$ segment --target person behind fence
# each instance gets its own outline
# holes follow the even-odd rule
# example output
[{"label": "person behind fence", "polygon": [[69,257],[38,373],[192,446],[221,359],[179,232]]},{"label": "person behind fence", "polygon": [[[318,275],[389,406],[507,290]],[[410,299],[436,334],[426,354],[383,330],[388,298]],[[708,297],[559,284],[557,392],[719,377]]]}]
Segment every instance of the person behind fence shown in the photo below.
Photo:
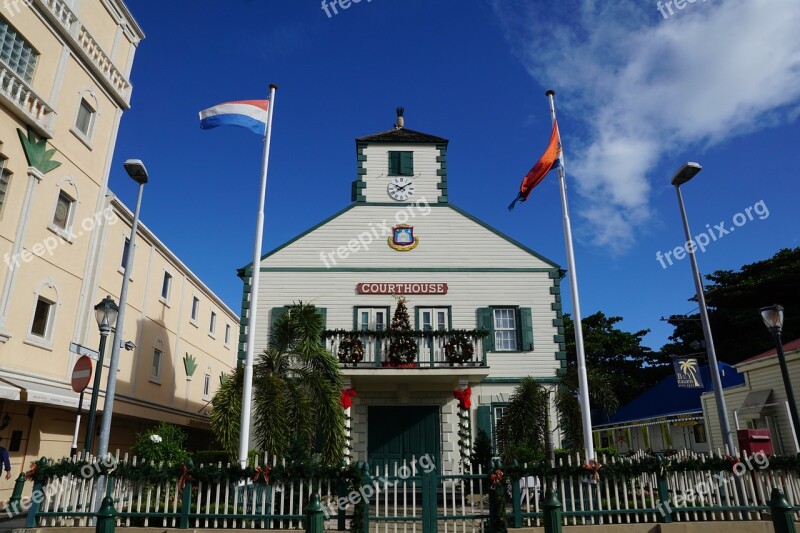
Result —
[{"label": "person behind fence", "polygon": [[9,454],[6,448],[0,445],[0,461],[2,461],[3,467],[6,473],[5,478],[6,480],[10,479],[11,475],[11,467]]}]

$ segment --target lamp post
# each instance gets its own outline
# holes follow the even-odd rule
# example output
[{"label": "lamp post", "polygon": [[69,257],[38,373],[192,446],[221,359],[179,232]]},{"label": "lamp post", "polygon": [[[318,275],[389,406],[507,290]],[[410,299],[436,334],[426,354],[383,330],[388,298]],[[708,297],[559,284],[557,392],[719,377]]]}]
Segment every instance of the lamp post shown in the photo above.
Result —
[{"label": "lamp post", "polygon": [[115,302],[110,296],[106,296],[99,304],[94,307],[95,315],[100,331],[100,340],[99,353],[95,371],[85,437],[84,450],[85,454],[91,453],[93,442],[97,403],[99,395],[99,390],[101,382],[101,376],[103,365],[106,339],[116,320],[119,309]]},{"label": "lamp post", "polygon": [[676,189],[686,240],[686,246],[691,264],[706,348],[717,408],[723,440],[729,454],[734,453],[735,448],[731,432],[720,374],[708,317],[708,312],[704,296],[704,290],[695,255],[695,246],[691,236],[681,191],[680,186],[692,179],[702,168],[698,163],[688,162],[681,167],[672,178],[671,183]]},{"label": "lamp post", "polygon": [[[129,176],[139,184],[137,199],[131,230],[120,296],[119,309],[116,320],[115,334],[110,359],[104,407],[101,422],[97,456],[104,457],[108,452],[109,436],[112,417],[116,383],[116,377],[119,360],[119,354],[123,336],[124,320],[129,282],[135,253],[135,243],[144,186],[148,181],[148,175],[144,164],[139,160],[127,160],[123,165]],[[101,496],[98,501],[102,500]]]},{"label": "lamp post", "polygon": [[[781,373],[788,402],[792,425],[792,433],[796,446],[798,441],[798,436],[797,432],[800,427],[800,417],[798,417],[797,405],[794,396],[783,350],[781,336],[783,321],[783,313],[784,309],[780,304],[767,307],[761,308],[760,312],[763,320],[766,326],[772,335],[775,343]],[[796,451],[800,454],[800,450]]]}]

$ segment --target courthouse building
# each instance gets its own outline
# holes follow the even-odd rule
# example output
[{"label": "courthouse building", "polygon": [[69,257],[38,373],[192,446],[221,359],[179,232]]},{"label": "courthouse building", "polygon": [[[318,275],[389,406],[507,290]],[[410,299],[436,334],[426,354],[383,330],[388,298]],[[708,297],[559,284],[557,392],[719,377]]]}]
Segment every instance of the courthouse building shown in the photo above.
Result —
[{"label": "courthouse building", "polygon": [[[130,106],[131,91],[130,74],[135,52],[144,35],[122,0],[28,0],[0,2],[0,258],[0,438],[10,453],[14,475],[40,456],[60,458],[70,453],[79,395],[70,386],[71,372],[79,354],[98,350],[100,337],[93,307],[108,295],[118,302],[123,273],[122,263],[133,215],[108,190],[108,177],[121,116]],[[219,376],[236,364],[235,326],[239,319],[145,226],[139,226],[123,340],[133,342],[137,348],[121,352],[110,449],[129,447],[136,431],[165,419],[207,436],[207,403],[219,383]],[[105,389],[113,333],[108,341],[101,389]],[[13,484],[1,483],[0,502],[8,499]],[[85,427],[80,427],[78,447],[82,449]]]},{"label": "courthouse building", "polygon": [[[259,265],[260,283],[255,345],[257,355],[267,346],[271,325],[294,301],[312,302],[326,319],[328,347],[341,359],[347,389],[353,389],[351,442],[353,459],[381,465],[430,453],[444,471],[457,471],[480,427],[491,435],[516,385],[526,376],[534,376],[552,388],[557,382],[557,371],[565,366],[560,290],[563,272],[557,265],[449,202],[449,187],[458,187],[458,177],[447,174],[447,139],[404,128],[401,116],[395,129],[355,139],[357,178],[351,185],[352,204],[263,256]],[[415,344],[411,356],[392,357],[392,336],[386,333],[401,298],[405,299]],[[252,264],[239,270],[244,283],[243,321],[246,325]],[[242,358],[248,331],[243,326],[239,349]]]}]

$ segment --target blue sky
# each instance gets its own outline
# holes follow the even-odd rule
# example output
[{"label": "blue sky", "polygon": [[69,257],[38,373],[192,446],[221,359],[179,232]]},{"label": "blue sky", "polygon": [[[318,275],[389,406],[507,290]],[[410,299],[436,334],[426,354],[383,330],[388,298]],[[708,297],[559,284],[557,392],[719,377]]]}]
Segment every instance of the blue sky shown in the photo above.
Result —
[{"label": "blue sky", "polygon": [[693,311],[691,270],[686,258],[664,269],[656,258],[684,242],[671,174],[685,161],[699,161],[705,169],[682,189],[693,235],[724,221],[729,230],[736,215],[761,202],[750,219],[697,255],[702,273],[734,268],[771,256],[781,248],[799,246],[800,211],[797,207],[800,131],[800,4],[795,0],[698,0],[663,16],[654,1],[532,0],[364,0],[328,17],[318,0],[170,0],[126,0],[146,35],[134,62],[132,108],[123,115],[111,176],[111,187],[130,207],[135,203],[135,186],[121,167],[126,158],[141,158],[151,174],[143,201],[142,220],[238,314],[242,288],[234,270],[248,263],[252,254],[262,144],[258,137],[240,128],[199,129],[197,111],[224,101],[265,98],[269,83],[277,84],[263,251],[271,249],[348,205],[356,167],[354,138],[388,129],[394,123],[394,107],[405,106],[406,127],[449,138],[448,179],[450,201],[565,267],[566,263],[557,176],[552,172],[525,203],[507,212],[522,177],[543,152],[551,131],[546,89],[554,88],[566,161],[582,312],[623,316],[626,330],[652,329],[645,341],[658,349],[672,330],[658,318]]}]

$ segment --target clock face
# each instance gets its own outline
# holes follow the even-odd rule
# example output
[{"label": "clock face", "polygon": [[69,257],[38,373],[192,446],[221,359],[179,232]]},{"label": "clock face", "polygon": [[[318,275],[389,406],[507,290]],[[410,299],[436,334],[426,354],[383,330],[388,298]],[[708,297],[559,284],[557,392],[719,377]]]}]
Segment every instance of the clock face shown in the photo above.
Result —
[{"label": "clock face", "polygon": [[387,189],[390,197],[395,200],[400,201],[405,201],[413,195],[414,189],[414,185],[412,181],[404,177],[395,177],[390,181]]}]

